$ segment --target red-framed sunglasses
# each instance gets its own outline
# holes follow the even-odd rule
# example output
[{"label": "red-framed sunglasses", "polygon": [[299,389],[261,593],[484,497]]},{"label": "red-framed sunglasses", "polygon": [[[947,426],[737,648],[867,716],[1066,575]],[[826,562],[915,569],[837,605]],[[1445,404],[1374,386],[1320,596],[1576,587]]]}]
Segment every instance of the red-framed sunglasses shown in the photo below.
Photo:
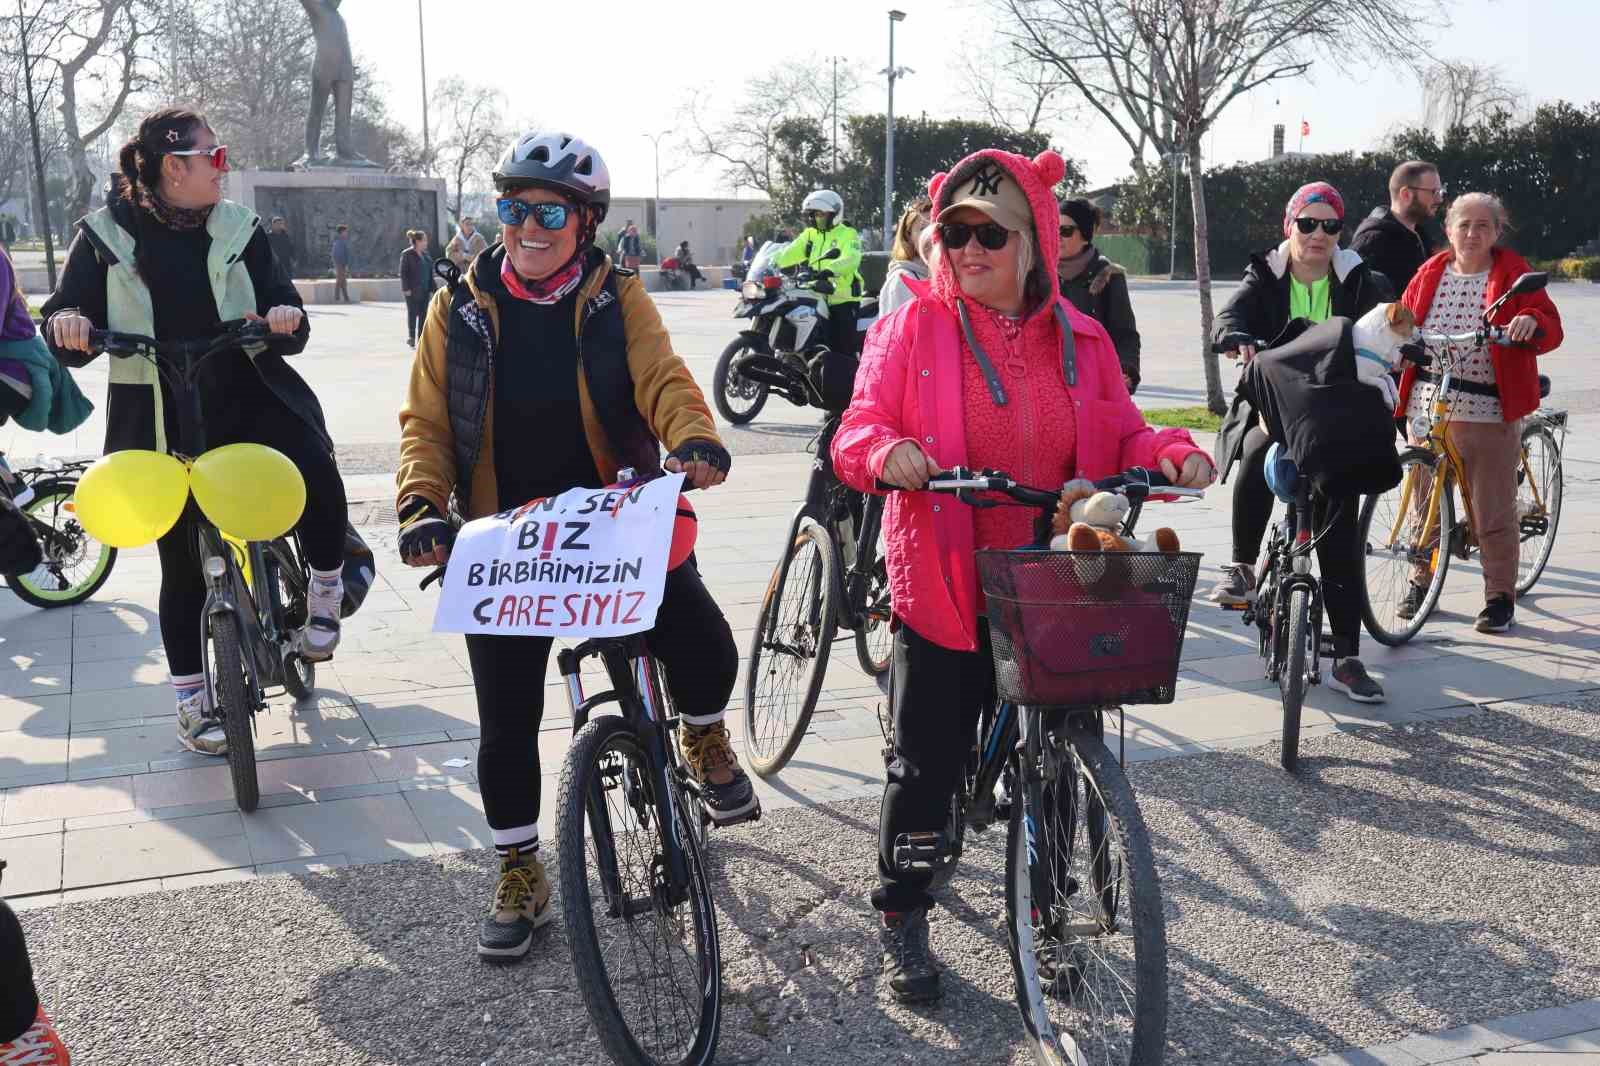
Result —
[{"label": "red-framed sunglasses", "polygon": [[165,154],[176,156],[203,156],[208,157],[213,167],[219,171],[225,171],[227,167],[227,153],[228,149],[226,145],[219,145],[212,148],[201,148],[171,151]]}]

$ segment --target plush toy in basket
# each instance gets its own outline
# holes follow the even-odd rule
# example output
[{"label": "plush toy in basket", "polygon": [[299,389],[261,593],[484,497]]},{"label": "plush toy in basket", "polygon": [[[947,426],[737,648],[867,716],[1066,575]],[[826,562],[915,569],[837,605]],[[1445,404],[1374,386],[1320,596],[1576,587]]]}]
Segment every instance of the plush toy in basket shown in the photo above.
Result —
[{"label": "plush toy in basket", "polygon": [[1139,539],[1125,536],[1120,532],[1131,506],[1125,495],[1096,489],[1093,483],[1085,479],[1074,479],[1063,486],[1060,505],[1053,519],[1050,549],[1059,551],[1092,552],[1096,551],[1119,552],[1176,552],[1180,550],[1180,541],[1175,531],[1166,527],[1157,528],[1150,537]]}]

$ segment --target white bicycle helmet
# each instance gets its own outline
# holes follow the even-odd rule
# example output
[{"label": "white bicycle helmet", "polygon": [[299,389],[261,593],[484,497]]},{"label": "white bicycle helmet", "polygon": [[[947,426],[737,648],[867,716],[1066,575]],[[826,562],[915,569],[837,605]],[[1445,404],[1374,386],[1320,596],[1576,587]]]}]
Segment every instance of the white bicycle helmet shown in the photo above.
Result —
[{"label": "white bicycle helmet", "polygon": [[811,192],[803,201],[802,212],[806,214],[815,211],[831,214],[833,222],[837,224],[844,222],[844,205],[841,197],[834,190],[821,189]]},{"label": "white bicycle helmet", "polygon": [[580,202],[594,206],[601,221],[609,209],[611,186],[608,168],[599,153],[584,141],[563,132],[542,129],[526,132],[512,141],[493,171],[493,180],[498,190],[530,186],[547,188],[570,195]]}]

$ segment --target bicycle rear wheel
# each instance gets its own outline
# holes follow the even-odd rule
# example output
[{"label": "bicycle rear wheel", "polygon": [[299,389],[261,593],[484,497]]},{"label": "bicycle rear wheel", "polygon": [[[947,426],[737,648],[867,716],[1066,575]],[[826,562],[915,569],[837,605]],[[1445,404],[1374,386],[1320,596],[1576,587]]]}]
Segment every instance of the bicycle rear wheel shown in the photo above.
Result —
[{"label": "bicycle rear wheel", "polygon": [[[1419,632],[1439,600],[1448,570],[1450,551],[1440,549],[1439,529],[1453,530],[1456,522],[1450,475],[1440,495],[1439,515],[1434,523],[1425,522],[1428,500],[1440,460],[1425,448],[1411,448],[1401,454],[1402,480],[1394,489],[1367,497],[1360,516],[1360,534],[1363,545],[1362,613],[1364,625],[1375,640],[1390,647],[1404,644]],[[1407,603],[1409,590],[1418,576],[1427,581],[1419,603]],[[1410,608],[1410,617],[1401,617]]]},{"label": "bicycle rear wheel", "polygon": [[1541,420],[1531,419],[1520,435],[1524,461],[1517,472],[1517,509],[1520,543],[1516,593],[1522,595],[1530,591],[1542,574],[1552,552],[1561,514],[1563,479],[1561,450],[1556,434]]},{"label": "bicycle rear wheel", "polygon": [[836,593],[838,565],[833,539],[824,528],[806,521],[790,547],[786,574],[780,564],[764,597],[748,655],[745,698],[745,744],[751,768],[765,778],[779,772],[793,756],[807,729],[818,700],[837,627],[838,607]]},{"label": "bicycle rear wheel", "polygon": [[1310,590],[1302,586],[1292,588],[1287,608],[1287,624],[1283,663],[1279,679],[1282,698],[1283,720],[1280,761],[1284,769],[1292,771],[1297,767],[1302,708],[1307,686],[1307,667],[1311,640],[1315,638],[1310,625]]},{"label": "bicycle rear wheel", "polygon": [[40,608],[62,607],[84,602],[104,585],[117,558],[117,549],[96,540],[82,527],[72,506],[77,484],[76,479],[58,478],[34,483],[35,497],[21,510],[42,528],[38,528],[44,561],[30,573],[5,576],[6,583],[23,601]]},{"label": "bicycle rear wheel", "polygon": [[[600,1041],[614,1062],[628,1066],[701,1066],[712,1061],[719,1035],[722,991],[720,953],[713,900],[699,845],[687,822],[693,806],[675,786],[671,802],[675,825],[660,825],[655,792],[658,774],[629,722],[614,715],[593,718],[575,737],[562,770],[557,807],[562,910],[579,989]],[[689,870],[688,882],[676,900],[666,875],[667,836],[681,848]]]},{"label": "bicycle rear wheel", "polygon": [[250,687],[245,671],[237,620],[230,615],[214,615],[206,622],[211,658],[212,707],[222,718],[228,745],[227,758],[230,769],[236,803],[243,812],[253,812],[259,804],[259,787],[253,738],[253,720]]},{"label": "bicycle rear wheel", "polygon": [[1125,774],[1088,719],[1080,716],[1064,727],[1044,732],[1023,757],[1021,796],[1011,804],[1007,853],[1007,926],[1019,1007],[1036,1063],[1081,1066],[1153,1066],[1162,1060],[1167,1022],[1167,951],[1160,888],[1146,827]]}]

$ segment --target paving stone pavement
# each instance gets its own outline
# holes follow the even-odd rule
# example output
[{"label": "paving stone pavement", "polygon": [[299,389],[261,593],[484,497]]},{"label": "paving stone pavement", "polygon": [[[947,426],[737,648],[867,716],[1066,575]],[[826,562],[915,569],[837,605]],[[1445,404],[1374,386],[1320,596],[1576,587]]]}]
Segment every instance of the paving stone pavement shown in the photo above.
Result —
[{"label": "paving stone pavement", "polygon": [[[225,766],[179,749],[156,620],[157,563],[152,551],[124,552],[106,588],[80,607],[43,612],[0,596],[0,856],[10,861],[5,889],[33,908],[281,873],[450,854],[488,844],[475,782],[476,714],[462,640],[429,632],[435,593],[422,593],[392,557],[392,414],[374,415],[373,393],[399,394],[411,353],[370,343],[391,309],[317,310],[313,353],[299,363],[327,401],[337,435],[372,464],[347,466],[355,514],[379,551],[381,577],[334,661],[319,670],[316,698],[297,705],[281,697],[258,723],[263,809],[242,817],[232,803]],[[1593,415],[1577,415],[1568,441],[1566,499],[1556,553],[1539,587],[1519,604],[1519,627],[1507,637],[1480,636],[1469,625],[1482,599],[1476,566],[1455,564],[1437,617],[1411,646],[1390,650],[1366,642],[1364,658],[1390,692],[1385,706],[1357,706],[1319,687],[1308,698],[1303,728],[1309,740],[1364,726],[1440,720],[1506,701],[1550,698],[1600,687],[1600,446],[1584,433]],[[729,432],[739,460],[732,481],[697,498],[707,584],[725,609],[742,651],[810,461],[802,450],[815,417],[773,402],[752,429]],[[1137,761],[1252,747],[1277,738],[1279,705],[1238,618],[1197,603],[1191,615],[1177,703],[1128,711],[1127,758]],[[858,668],[847,633],[832,657],[820,711],[793,764],[777,779],[757,786],[769,811],[874,797],[882,788],[877,686]],[[703,296],[663,298],[664,313],[702,384],[729,333],[725,302]],[[1150,510],[1146,519],[1178,528],[1187,548],[1205,552],[1205,581],[1226,553],[1229,490],[1222,486],[1201,503]],[[571,725],[552,662],[540,748],[545,777],[558,771]],[[1175,353],[1148,363],[1142,401],[1188,402]],[[4,438],[13,456],[47,445],[57,455],[92,450],[101,432],[92,424],[70,439]],[[1546,367],[1585,396],[1596,385],[1593,370],[1555,356]],[[740,680],[729,725],[740,738]],[[85,374],[88,393],[101,394],[95,368]],[[554,805],[547,801],[543,832],[549,839]]]}]

